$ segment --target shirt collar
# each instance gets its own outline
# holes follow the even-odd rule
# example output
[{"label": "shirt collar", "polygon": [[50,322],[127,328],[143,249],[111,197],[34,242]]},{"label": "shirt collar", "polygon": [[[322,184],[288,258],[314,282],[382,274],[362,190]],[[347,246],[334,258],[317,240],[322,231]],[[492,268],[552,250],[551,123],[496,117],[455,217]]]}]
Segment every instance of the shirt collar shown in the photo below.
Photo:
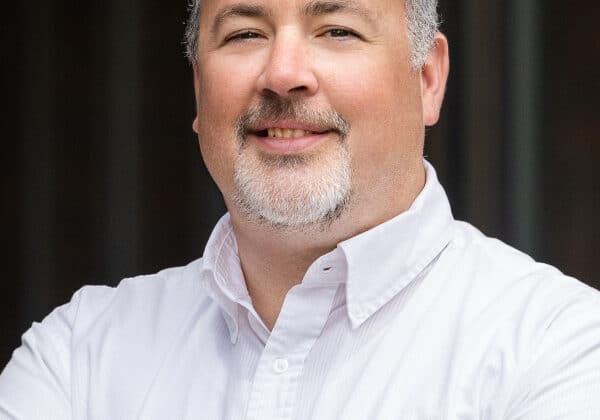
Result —
[{"label": "shirt collar", "polygon": [[[450,225],[453,219],[447,197],[437,178],[435,169],[425,160],[426,185],[408,210],[384,223],[338,244],[336,249],[318,259],[309,270],[318,266],[341,265],[345,274],[347,312],[353,328],[357,328],[379,309],[415,279],[439,254],[450,241]],[[207,292],[223,309],[232,343],[237,342],[239,306],[245,306],[250,312],[255,312],[247,291],[238,255],[237,244],[228,213],[218,221],[206,245],[200,277],[201,284]]]},{"label": "shirt collar", "polygon": [[205,289],[208,295],[221,306],[230,333],[230,337],[233,344],[237,341],[238,327],[239,305],[247,306],[252,304],[247,290],[238,254],[237,243],[230,220],[229,212],[219,220],[207,242],[202,260],[202,269],[200,273],[201,286]]},{"label": "shirt collar", "polygon": [[354,328],[358,327],[380,308],[409,284],[437,257],[450,241],[450,228],[453,218],[448,200],[434,169],[428,162],[424,161],[426,172],[426,184],[409,209],[388,221],[365,232],[340,243],[338,247],[345,255],[347,268],[346,297],[348,316]]}]

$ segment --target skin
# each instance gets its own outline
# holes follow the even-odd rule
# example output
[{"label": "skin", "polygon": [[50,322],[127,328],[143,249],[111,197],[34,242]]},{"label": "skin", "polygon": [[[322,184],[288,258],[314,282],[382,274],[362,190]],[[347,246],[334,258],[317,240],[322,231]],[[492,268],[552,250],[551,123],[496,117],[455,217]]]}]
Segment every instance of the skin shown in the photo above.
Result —
[{"label": "skin", "polygon": [[[315,16],[302,13],[307,0],[205,0],[202,7],[199,38],[198,65],[193,67],[197,114],[193,124],[205,163],[223,195],[231,217],[247,287],[255,307],[267,327],[272,330],[289,289],[300,283],[309,266],[320,256],[334,249],[338,243],[386,221],[408,209],[425,184],[425,174],[422,158],[425,127],[437,123],[444,94],[449,65],[447,39],[439,32],[427,62],[419,71],[411,68],[404,2],[393,0],[354,0],[354,5],[367,13],[345,9]],[[237,152],[235,129],[237,118],[267,93],[300,100],[313,109],[332,109],[344,116],[351,126],[347,141],[352,161],[352,205],[335,221],[325,228],[278,229],[258,223],[235,206],[234,199],[233,165]],[[215,26],[215,18],[223,9],[234,4],[259,5],[268,12],[263,16],[230,16]],[[323,155],[330,152],[336,135],[331,133],[328,138],[312,147],[309,152]],[[260,142],[248,143],[249,153],[266,153]],[[256,34],[232,41],[229,37],[249,30]],[[357,36],[344,32],[330,31],[337,28],[354,32]]]}]

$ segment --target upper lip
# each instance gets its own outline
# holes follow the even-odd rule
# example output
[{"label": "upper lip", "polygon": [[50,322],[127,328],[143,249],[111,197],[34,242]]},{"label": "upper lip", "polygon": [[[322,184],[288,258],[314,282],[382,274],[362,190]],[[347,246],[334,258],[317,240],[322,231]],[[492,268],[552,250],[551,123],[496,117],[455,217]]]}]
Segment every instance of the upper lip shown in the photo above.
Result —
[{"label": "upper lip", "polygon": [[254,133],[263,131],[272,128],[276,128],[308,131],[316,133],[320,133],[332,130],[330,127],[321,126],[304,122],[291,120],[279,120],[277,121],[264,121],[259,123],[254,126],[250,127],[249,131]]}]

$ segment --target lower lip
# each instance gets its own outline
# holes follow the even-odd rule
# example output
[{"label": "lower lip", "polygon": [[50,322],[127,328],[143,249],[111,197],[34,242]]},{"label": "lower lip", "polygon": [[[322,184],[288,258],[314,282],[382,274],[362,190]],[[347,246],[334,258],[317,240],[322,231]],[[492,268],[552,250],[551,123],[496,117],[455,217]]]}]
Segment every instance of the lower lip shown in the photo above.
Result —
[{"label": "lower lip", "polygon": [[323,142],[332,136],[332,131],[320,134],[312,134],[295,138],[285,138],[263,137],[255,135],[249,135],[249,139],[254,141],[269,152],[279,154],[293,154],[305,152]]}]

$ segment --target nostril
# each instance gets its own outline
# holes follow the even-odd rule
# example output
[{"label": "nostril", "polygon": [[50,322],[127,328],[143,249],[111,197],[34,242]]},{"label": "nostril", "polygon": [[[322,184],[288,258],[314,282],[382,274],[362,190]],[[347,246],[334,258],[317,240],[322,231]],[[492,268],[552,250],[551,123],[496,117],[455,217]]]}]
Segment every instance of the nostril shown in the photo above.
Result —
[{"label": "nostril", "polygon": [[289,90],[289,92],[304,92],[308,90],[309,89],[305,86],[298,86]]}]

